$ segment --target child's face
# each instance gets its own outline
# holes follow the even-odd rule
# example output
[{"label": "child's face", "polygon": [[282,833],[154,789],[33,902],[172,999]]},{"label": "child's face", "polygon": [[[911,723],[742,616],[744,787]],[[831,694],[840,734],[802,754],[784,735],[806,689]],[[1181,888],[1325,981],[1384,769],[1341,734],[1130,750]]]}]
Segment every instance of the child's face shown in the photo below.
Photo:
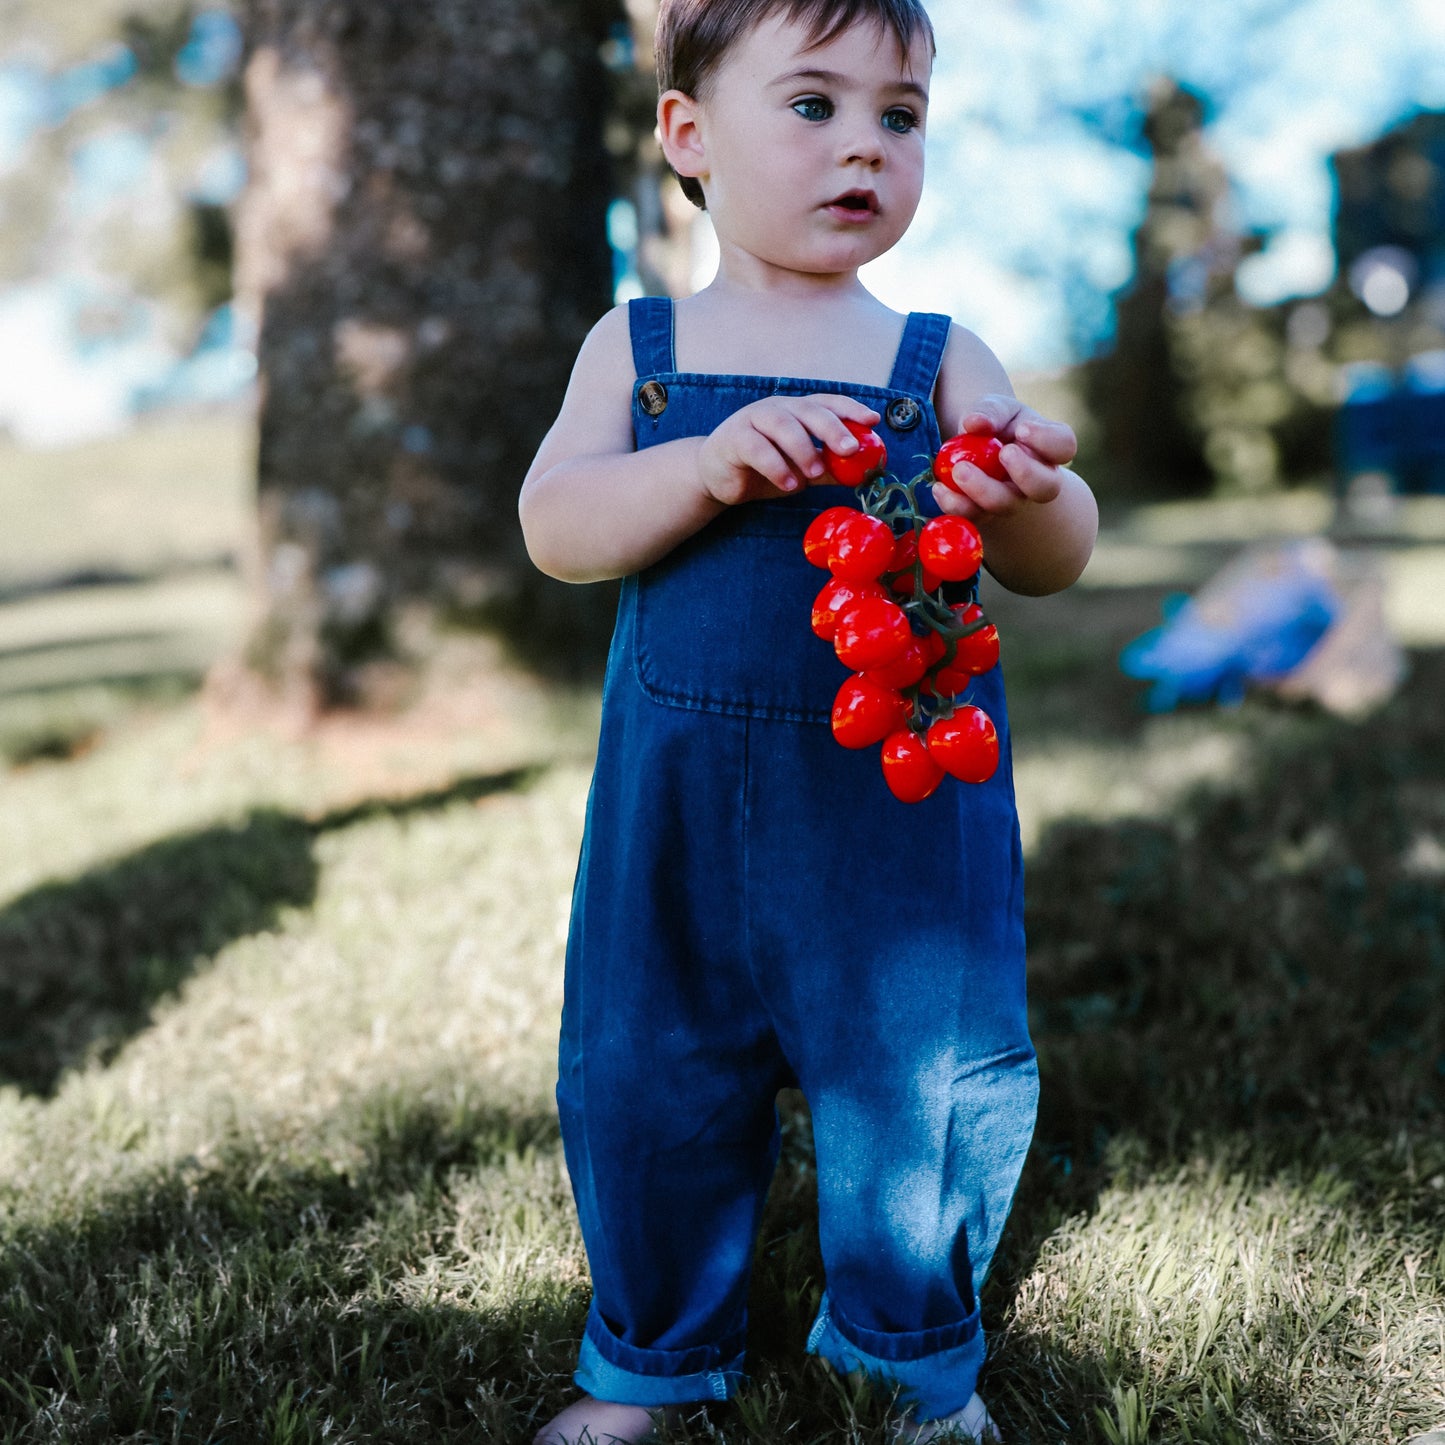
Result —
[{"label": "child's face", "polygon": [[778,268],[816,274],[849,272],[891,248],[906,231],[920,199],[924,170],[923,126],[931,67],[928,39],[919,32],[905,56],[892,33],[870,25],[850,28],[828,43],[811,49],[806,28],[774,15],[746,35],[721,59],[706,100],[698,108],[703,188],[725,263],[740,252]]}]

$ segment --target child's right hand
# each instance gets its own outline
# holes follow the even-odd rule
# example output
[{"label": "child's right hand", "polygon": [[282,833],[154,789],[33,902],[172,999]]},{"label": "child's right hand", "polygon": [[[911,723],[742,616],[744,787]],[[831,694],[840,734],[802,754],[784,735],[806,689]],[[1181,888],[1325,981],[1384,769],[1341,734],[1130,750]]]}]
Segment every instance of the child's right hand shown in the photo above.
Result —
[{"label": "child's right hand", "polygon": [[698,460],[699,478],[706,494],[724,505],[773,498],[811,484],[830,483],[817,442],[844,457],[858,450],[859,442],[844,424],[844,420],[871,426],[881,420],[881,414],[844,395],[817,394],[804,397],[774,396],[750,404],[733,413],[705,439]]}]

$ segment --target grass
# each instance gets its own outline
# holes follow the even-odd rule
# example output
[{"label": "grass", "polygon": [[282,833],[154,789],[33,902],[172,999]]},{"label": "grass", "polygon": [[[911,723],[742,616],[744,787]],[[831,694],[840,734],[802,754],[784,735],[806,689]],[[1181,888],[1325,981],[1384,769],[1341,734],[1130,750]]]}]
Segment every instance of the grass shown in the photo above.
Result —
[{"label": "grass", "polygon": [[[439,651],[431,700],[391,724],[338,720],[301,739],[229,726],[188,693],[107,688],[80,750],[18,759],[0,790],[0,1442],[523,1441],[565,1398],[589,1290],[551,1100],[567,904],[586,795],[597,699],[510,674],[487,649],[456,638]],[[1112,662],[1119,643],[1154,621],[1160,594],[1200,560],[1208,515],[1167,511],[1121,523],[1110,545],[1155,548],[1145,581],[1103,580],[1047,602],[999,601],[1012,685],[1029,874],[1032,1020],[1044,1082],[1039,1131],[984,1307],[992,1347],[983,1385],[1012,1442],[1391,1442],[1445,1423],[1445,760],[1438,743],[1445,651],[1422,637],[1402,694],[1364,725],[1254,699],[1238,710],[1147,717]],[[786,1095],[784,1152],[760,1238],[753,1296],[753,1385],[737,1404],[685,1421],[670,1440],[879,1444],[886,1402],[826,1374],[801,1348],[821,1280],[806,1104]],[[78,694],[16,687],[39,728]],[[161,586],[212,545],[199,536],[145,584]]]},{"label": "grass", "polygon": [[220,414],[157,420],[117,438],[38,453],[0,443],[0,466],[7,524],[0,536],[0,763],[68,757],[86,748],[121,718],[150,703],[169,704],[193,691],[214,656],[236,640],[242,621],[244,596],[236,566],[244,540],[254,445],[244,417]]}]

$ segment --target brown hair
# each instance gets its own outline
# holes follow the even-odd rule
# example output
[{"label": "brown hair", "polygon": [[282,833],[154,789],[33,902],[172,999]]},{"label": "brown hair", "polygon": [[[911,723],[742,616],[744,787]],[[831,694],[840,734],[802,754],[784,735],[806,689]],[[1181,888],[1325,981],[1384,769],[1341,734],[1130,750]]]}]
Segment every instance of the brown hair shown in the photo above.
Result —
[{"label": "brown hair", "polygon": [[[674,89],[701,100],[710,79],[728,49],[748,31],[776,13],[808,28],[812,45],[823,45],[865,19],[893,32],[905,53],[920,30],[934,47],[932,24],[919,0],[662,0],[657,24],[655,50],[659,93]],[[702,189],[695,177],[677,177],[685,195],[698,207],[706,208]]]}]

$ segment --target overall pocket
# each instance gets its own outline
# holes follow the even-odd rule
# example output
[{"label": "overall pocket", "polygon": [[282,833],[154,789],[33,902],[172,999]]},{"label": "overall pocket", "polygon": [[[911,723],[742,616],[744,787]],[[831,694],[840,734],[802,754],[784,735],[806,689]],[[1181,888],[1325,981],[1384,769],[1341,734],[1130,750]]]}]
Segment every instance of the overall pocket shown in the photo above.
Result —
[{"label": "overall pocket", "polygon": [[808,562],[802,550],[802,532],[826,502],[820,494],[843,489],[814,489],[807,507],[791,505],[791,499],[742,505],[724,514],[637,578],[634,663],[638,683],[649,698],[671,706],[750,717],[828,723],[836,691],[848,674],[829,645],[811,632],[812,603],[828,575]]}]

